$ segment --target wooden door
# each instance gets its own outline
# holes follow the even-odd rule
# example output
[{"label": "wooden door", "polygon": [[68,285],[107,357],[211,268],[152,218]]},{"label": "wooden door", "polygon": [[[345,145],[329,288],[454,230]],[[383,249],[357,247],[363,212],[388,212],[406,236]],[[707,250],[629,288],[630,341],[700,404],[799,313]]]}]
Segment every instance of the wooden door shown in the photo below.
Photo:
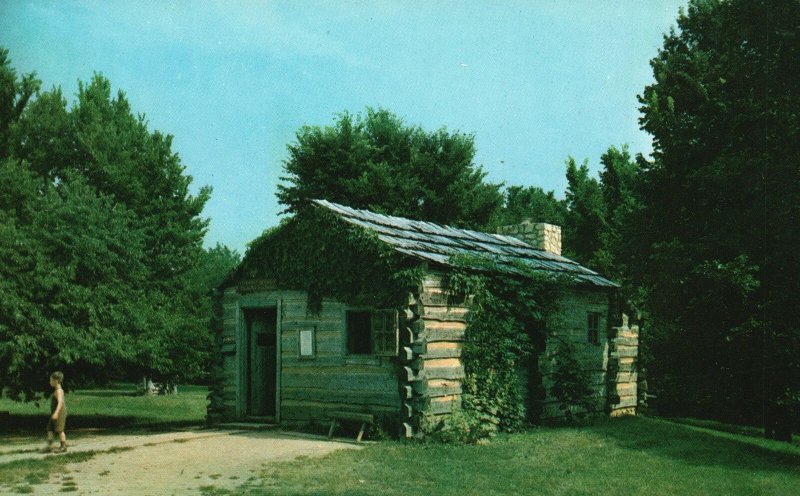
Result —
[{"label": "wooden door", "polygon": [[247,310],[245,316],[247,328],[248,346],[247,414],[251,416],[261,416],[274,417],[276,412],[277,346],[277,312],[275,308]]}]

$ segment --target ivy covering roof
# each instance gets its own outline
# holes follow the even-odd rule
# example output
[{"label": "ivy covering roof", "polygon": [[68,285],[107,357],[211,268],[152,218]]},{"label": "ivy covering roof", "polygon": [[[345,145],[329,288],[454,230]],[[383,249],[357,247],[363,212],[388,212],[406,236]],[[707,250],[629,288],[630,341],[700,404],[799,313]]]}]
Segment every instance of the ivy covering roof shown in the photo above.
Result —
[{"label": "ivy covering roof", "polygon": [[520,263],[527,265],[534,269],[571,276],[577,283],[603,287],[619,287],[619,285],[603,277],[597,273],[565,257],[533,247],[514,237],[449,227],[428,222],[380,214],[365,210],[356,209],[325,200],[313,200],[316,205],[332,212],[345,221],[373,232],[382,241],[399,253],[428,262],[444,266],[452,266],[451,257],[458,255],[489,257],[495,260],[501,270],[511,273],[521,273],[516,265]]}]

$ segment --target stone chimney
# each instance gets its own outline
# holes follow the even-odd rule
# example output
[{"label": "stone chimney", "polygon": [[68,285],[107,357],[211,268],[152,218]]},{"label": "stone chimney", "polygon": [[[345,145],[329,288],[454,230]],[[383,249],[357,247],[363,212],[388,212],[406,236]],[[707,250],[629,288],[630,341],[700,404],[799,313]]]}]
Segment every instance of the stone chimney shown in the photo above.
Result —
[{"label": "stone chimney", "polygon": [[514,237],[523,241],[536,248],[556,254],[561,255],[561,226],[544,223],[535,223],[529,219],[525,219],[522,223],[508,226],[500,226],[496,233]]}]

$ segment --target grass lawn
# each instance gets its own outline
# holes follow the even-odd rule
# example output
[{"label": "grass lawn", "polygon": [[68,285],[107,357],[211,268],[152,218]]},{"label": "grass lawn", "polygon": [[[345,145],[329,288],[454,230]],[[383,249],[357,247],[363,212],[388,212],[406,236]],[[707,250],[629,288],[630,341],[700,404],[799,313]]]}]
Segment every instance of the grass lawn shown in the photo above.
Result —
[{"label": "grass lawn", "polygon": [[[255,480],[233,493],[207,486],[203,494],[354,495],[484,495],[519,494],[563,495],[800,495],[800,446],[761,439],[752,432],[718,423],[641,417],[599,421],[583,427],[535,428],[519,434],[499,436],[486,445],[456,446],[390,440],[367,445],[363,450],[345,450],[320,458],[309,458],[268,466]],[[82,428],[106,428],[118,434],[120,429],[161,428],[204,423],[207,388],[182,386],[176,396],[138,396],[131,385],[101,390],[74,391],[66,395],[69,409],[68,434],[78,437]],[[90,459],[93,453],[70,453],[63,456],[0,464],[0,484],[23,492],[68,461]],[[42,440],[49,404],[21,404],[0,399],[0,409],[12,412],[10,432],[0,433],[0,445],[34,439]]]},{"label": "grass lawn", "polygon": [[[305,459],[266,468],[257,483],[242,488],[245,494],[326,495],[418,494],[433,495],[474,495],[536,494],[547,495],[800,495],[800,447],[656,419],[640,417],[601,421],[586,427],[538,428],[519,434],[500,436],[487,445],[453,446],[407,442],[381,442],[358,451],[341,451],[320,459]],[[205,494],[231,494],[208,488]]]},{"label": "grass lawn", "polygon": [[[65,397],[68,413],[67,432],[98,428],[164,428],[205,423],[208,388],[204,386],[180,386],[178,395],[140,395],[133,384],[118,384],[105,389],[77,390],[66,393]],[[9,425],[0,426],[0,435],[11,433],[43,433],[47,424],[50,406],[49,397],[37,402],[23,403],[13,401],[6,398],[0,398],[0,411],[9,411],[11,415]]]}]

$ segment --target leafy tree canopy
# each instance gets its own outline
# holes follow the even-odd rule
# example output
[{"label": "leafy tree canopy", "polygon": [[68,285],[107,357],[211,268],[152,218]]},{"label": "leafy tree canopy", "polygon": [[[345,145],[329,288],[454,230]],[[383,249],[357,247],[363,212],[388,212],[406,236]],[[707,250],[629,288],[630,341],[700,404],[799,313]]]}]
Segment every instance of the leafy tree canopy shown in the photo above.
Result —
[{"label": "leafy tree canopy", "polygon": [[5,261],[0,268],[0,387],[14,397],[27,396],[45,388],[48,372],[62,368],[71,383],[145,374],[163,381],[202,377],[211,346],[206,309],[197,303],[196,279],[191,278],[203,255],[201,243],[208,223],[199,216],[211,190],[203,187],[197,196],[189,195],[190,179],[179,158],[171,149],[171,137],[149,131],[143,116],[134,115],[123,93],[112,96],[110,81],[96,74],[89,84],[81,83],[75,103],[69,107],[59,88],[39,93],[40,84],[33,74],[18,77],[8,59],[8,51],[0,49],[0,257]]},{"label": "leafy tree canopy", "polygon": [[566,202],[557,199],[553,191],[545,192],[542,188],[533,186],[526,187],[518,186],[510,186],[503,189],[503,204],[496,212],[491,224],[493,230],[500,226],[517,224],[527,219],[537,222],[544,222],[564,227],[567,213]]},{"label": "leafy tree canopy", "polygon": [[277,194],[279,201],[286,206],[288,212],[298,212],[312,199],[319,198],[389,214],[463,227],[484,227],[502,200],[498,185],[484,183],[485,172],[473,163],[475,151],[473,136],[441,129],[432,132],[406,125],[399,117],[384,109],[368,109],[364,115],[340,114],[332,126],[305,126],[298,131],[295,142],[289,145],[289,158],[284,165],[286,174]]}]

